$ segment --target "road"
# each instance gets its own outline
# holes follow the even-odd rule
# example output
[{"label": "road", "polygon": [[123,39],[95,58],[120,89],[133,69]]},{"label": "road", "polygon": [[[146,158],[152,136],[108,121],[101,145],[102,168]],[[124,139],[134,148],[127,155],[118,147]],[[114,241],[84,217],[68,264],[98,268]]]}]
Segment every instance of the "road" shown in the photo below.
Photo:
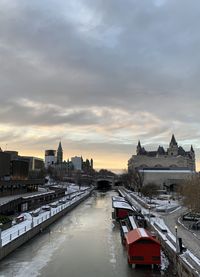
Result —
[{"label": "road", "polygon": [[175,235],[175,226],[176,226],[179,228],[177,229],[178,233],[178,237],[181,237],[183,241],[183,244],[196,256],[200,259],[200,239],[194,236],[192,232],[186,229],[181,225],[178,222],[178,218],[187,210],[184,208],[180,208],[182,209],[179,209],[170,214],[162,215],[164,220],[166,224],[174,235]]}]

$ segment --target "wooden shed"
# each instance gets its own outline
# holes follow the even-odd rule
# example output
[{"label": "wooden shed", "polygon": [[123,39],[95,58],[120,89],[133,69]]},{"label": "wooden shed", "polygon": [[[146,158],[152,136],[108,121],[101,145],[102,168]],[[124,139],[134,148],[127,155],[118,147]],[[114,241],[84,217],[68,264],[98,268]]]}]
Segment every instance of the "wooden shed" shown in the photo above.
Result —
[{"label": "wooden shed", "polygon": [[133,208],[126,202],[113,201],[112,204],[112,205],[114,209],[113,218],[117,220],[123,219],[126,218],[126,217],[134,212]]},{"label": "wooden shed", "polygon": [[128,202],[127,201],[124,197],[118,196],[113,196],[112,199],[112,201],[124,202]]},{"label": "wooden shed", "polygon": [[158,265],[161,263],[161,247],[159,241],[158,241],[146,230],[142,228],[138,228],[128,232],[125,236],[126,245],[127,251],[127,255],[128,263],[131,264]]}]

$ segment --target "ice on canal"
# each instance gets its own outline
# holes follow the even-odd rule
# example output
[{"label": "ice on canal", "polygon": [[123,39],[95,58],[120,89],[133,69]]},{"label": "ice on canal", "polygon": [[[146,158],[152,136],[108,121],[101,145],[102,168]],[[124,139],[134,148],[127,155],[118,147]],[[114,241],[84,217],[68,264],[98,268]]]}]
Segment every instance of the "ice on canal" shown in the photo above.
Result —
[{"label": "ice on canal", "polygon": [[[12,277],[10,276],[25,277],[29,276],[34,277],[40,276],[45,277],[80,277],[84,276],[91,277],[101,277],[105,276],[110,277],[125,277],[146,276],[150,277],[157,276],[173,276],[166,270],[161,272],[153,270],[149,268],[142,268],[132,269],[128,267],[126,253],[121,243],[119,228],[112,220],[111,216],[112,208],[111,196],[116,195],[113,191],[102,193],[97,192],[91,197],[81,204],[42,233],[21,247],[2,261],[0,263],[0,277]],[[162,264],[165,264],[165,270],[167,265],[167,260]]]}]

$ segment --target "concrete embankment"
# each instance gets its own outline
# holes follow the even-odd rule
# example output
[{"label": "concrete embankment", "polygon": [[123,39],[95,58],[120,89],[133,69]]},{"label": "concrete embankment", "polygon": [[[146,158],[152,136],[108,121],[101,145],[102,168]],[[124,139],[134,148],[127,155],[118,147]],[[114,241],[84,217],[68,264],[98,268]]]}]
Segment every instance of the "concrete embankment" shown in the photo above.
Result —
[{"label": "concrete embankment", "polygon": [[27,242],[27,241],[31,239],[38,234],[43,230],[56,221],[67,213],[73,209],[90,196],[93,190],[90,190],[87,194],[73,203],[69,206],[63,209],[62,209],[57,213],[51,216],[51,217],[37,225],[15,239],[11,241],[2,247],[0,249],[0,260],[2,259],[15,250],[23,244]]},{"label": "concrete embankment", "polygon": [[165,253],[169,259],[171,263],[172,263],[174,268],[174,272],[180,277],[198,277],[200,276],[196,269],[193,266],[191,260],[191,264],[188,263],[178,254],[166,243],[165,239],[162,238],[155,228],[151,225],[150,228],[157,233],[157,237],[158,236],[162,246],[162,248]]}]

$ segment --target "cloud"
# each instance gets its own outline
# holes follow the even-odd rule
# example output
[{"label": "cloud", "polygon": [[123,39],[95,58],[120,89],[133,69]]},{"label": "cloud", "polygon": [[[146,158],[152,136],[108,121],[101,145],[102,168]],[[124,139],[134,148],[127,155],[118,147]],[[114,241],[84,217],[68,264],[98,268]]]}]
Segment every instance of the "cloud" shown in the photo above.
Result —
[{"label": "cloud", "polygon": [[148,145],[167,144],[172,133],[176,134],[180,141],[184,144],[194,143],[195,147],[199,149],[199,119],[200,115],[199,104],[199,49],[200,37],[198,28],[200,3],[196,1],[177,0],[127,1],[78,0],[10,1],[0,0],[0,96],[1,140],[4,145],[7,133],[11,144],[17,141],[16,146],[20,147],[20,139],[22,143],[21,148],[33,138],[36,147],[44,148],[60,137],[71,140],[75,143],[88,141],[88,145],[83,143],[86,150],[92,145],[98,142],[103,153],[109,153],[108,148],[120,145],[119,154],[124,152],[124,145],[134,145],[140,137]]}]

